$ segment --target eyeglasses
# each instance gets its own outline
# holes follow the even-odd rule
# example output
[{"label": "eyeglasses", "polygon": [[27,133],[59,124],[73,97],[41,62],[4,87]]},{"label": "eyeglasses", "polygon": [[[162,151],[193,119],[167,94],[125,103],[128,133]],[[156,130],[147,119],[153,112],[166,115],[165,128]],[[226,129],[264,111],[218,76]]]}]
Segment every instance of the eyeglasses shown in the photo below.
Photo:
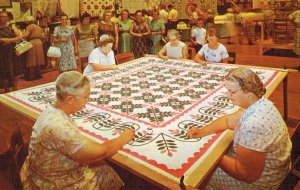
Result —
[{"label": "eyeglasses", "polygon": [[242,89],[232,90],[227,89],[227,93],[230,95],[232,95],[241,90]]}]

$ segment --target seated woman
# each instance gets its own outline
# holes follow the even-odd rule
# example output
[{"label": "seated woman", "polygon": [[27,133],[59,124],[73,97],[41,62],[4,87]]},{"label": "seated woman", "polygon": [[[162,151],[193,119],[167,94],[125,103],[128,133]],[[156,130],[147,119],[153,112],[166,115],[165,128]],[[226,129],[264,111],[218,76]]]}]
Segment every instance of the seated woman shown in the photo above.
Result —
[{"label": "seated woman", "polygon": [[208,28],[206,32],[206,38],[208,42],[208,44],[203,45],[203,46],[194,58],[194,61],[203,65],[208,65],[206,64],[210,62],[214,62],[218,63],[221,62],[226,63],[228,62],[228,58],[229,56],[226,47],[222,44],[217,41],[218,39],[218,34],[216,29],[214,28]]},{"label": "seated woman", "polygon": [[169,42],[167,42],[165,46],[159,51],[158,56],[160,58],[166,60],[170,58],[171,59],[183,59],[181,58],[187,59],[188,57],[188,52],[186,44],[178,40],[179,36],[179,34],[177,30],[176,30],[173,29],[168,31],[168,36]]},{"label": "seated woman", "polygon": [[99,47],[95,48],[90,54],[88,60],[88,64],[84,70],[85,71],[82,73],[86,74],[95,71],[101,71],[118,69],[117,65],[115,63],[114,53],[112,50],[114,40],[113,38],[108,36],[109,35],[102,35],[100,38],[99,43]]},{"label": "seated woman", "polygon": [[230,71],[226,77],[224,83],[225,87],[228,91],[228,95],[233,104],[242,107],[239,111],[222,117],[208,125],[202,128],[193,128],[188,131],[188,138],[197,138],[228,129],[234,130],[233,141],[233,145],[229,151],[219,162],[219,166],[213,175],[208,184],[206,189],[277,189],[288,173],[290,165],[291,143],[286,125],[276,107],[267,98],[263,97],[266,91],[261,81],[254,71],[244,68],[237,68]]},{"label": "seated woman", "polygon": [[105,163],[104,159],[112,156],[124,145],[133,139],[134,135],[134,130],[130,129],[125,129],[122,134],[118,137],[100,144],[82,135],[75,122],[70,116],[79,111],[85,106],[89,99],[90,91],[90,83],[87,77],[76,71],[70,71],[61,74],[56,81],[56,102],[52,105],[47,107],[40,116],[34,125],[29,147],[29,154],[21,170],[21,178],[23,183],[24,189],[82,189],[86,190],[107,189],[119,189],[123,184],[123,182],[111,167]]}]

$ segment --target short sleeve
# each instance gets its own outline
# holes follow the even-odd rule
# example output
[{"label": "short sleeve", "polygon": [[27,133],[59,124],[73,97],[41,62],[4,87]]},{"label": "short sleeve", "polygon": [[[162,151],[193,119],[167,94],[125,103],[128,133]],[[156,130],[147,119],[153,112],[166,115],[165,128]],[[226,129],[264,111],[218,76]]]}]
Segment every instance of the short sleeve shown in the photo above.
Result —
[{"label": "short sleeve", "polygon": [[47,127],[43,133],[42,138],[44,138],[45,145],[48,146],[52,146],[51,148],[61,153],[62,154],[70,156],[79,150],[83,147],[86,141],[83,137],[78,129],[69,122],[61,122],[61,123],[55,126],[51,125]]},{"label": "short sleeve", "polygon": [[222,59],[227,58],[229,57],[226,47],[222,45],[221,52],[221,57]]},{"label": "short sleeve", "polygon": [[261,126],[256,123],[252,122],[244,122],[241,127],[239,133],[239,139],[236,143],[246,148],[260,152],[267,152],[267,148],[269,147],[270,142],[273,142],[272,137],[269,133],[266,127]]},{"label": "short sleeve", "polygon": [[55,27],[54,29],[53,36],[56,37],[58,36],[58,27]]},{"label": "short sleeve", "polygon": [[100,64],[101,58],[99,53],[96,52],[98,51],[92,51],[90,55],[89,56],[88,61],[91,65],[91,63]]}]

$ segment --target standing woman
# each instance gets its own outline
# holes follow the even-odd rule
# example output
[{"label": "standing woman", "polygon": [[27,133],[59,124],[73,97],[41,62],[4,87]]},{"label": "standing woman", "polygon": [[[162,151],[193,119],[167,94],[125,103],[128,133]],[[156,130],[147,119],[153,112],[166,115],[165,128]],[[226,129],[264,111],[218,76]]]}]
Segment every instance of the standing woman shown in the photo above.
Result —
[{"label": "standing woman", "polygon": [[40,66],[45,64],[44,53],[43,44],[42,40],[44,39],[44,33],[42,29],[34,23],[34,18],[31,16],[27,16],[26,19],[27,24],[26,31],[23,37],[28,39],[27,40],[34,46],[27,52],[26,67],[25,65],[24,79],[27,80],[34,80],[39,79],[41,78],[40,67]]},{"label": "standing woman", "polygon": [[121,13],[121,19],[119,22],[119,27],[120,41],[119,45],[120,53],[128,52],[132,52],[132,38],[129,32],[132,24],[132,20],[130,19],[129,18],[129,14],[130,14],[128,10],[127,9],[123,9]]},{"label": "standing woman", "polygon": [[146,38],[150,34],[150,30],[148,25],[147,23],[143,21],[142,15],[142,11],[138,10],[135,13],[136,20],[132,25],[130,31],[130,33],[133,37],[133,52],[135,56],[135,58],[143,57],[144,55],[148,53],[148,50]]},{"label": "standing woman", "polygon": [[80,59],[82,57],[84,57],[89,56],[90,52],[95,48],[95,42],[97,41],[97,37],[98,33],[97,29],[94,24],[90,24],[90,18],[91,18],[90,14],[86,13],[84,13],[80,18],[80,24],[77,25],[74,32],[77,40],[78,40],[78,51]]},{"label": "standing woman", "polygon": [[295,24],[295,28],[294,45],[294,51],[300,58],[300,8],[299,6],[299,10],[296,11],[289,15],[289,19]]},{"label": "standing woman", "polygon": [[162,47],[160,43],[160,41],[165,33],[165,26],[162,20],[160,19],[159,18],[159,11],[156,9],[155,8],[152,12],[152,16],[153,18],[151,22],[150,23],[150,27],[149,25],[151,32],[151,38],[153,42],[153,46],[151,48],[151,52],[154,56],[155,55],[159,52]]},{"label": "standing woman", "polygon": [[114,38],[115,39],[115,43],[113,49],[115,50],[115,54],[118,49],[118,44],[119,40],[118,33],[118,29],[117,24],[113,23],[110,19],[111,19],[111,14],[113,14],[109,11],[104,11],[102,21],[99,21],[98,24],[98,34],[99,36],[105,34],[109,35],[109,36]]},{"label": "standing woman", "polygon": [[60,73],[67,71],[73,70],[77,68],[76,60],[75,56],[78,52],[76,39],[74,33],[71,26],[67,26],[68,21],[68,17],[65,15],[61,15],[60,18],[61,22],[60,26],[55,27],[53,37],[54,35],[54,41],[53,39],[54,44],[57,44],[61,51],[61,56],[58,60],[58,68]]},{"label": "standing woman", "polygon": [[16,43],[20,41],[20,37],[18,37],[19,33],[18,31],[13,29],[12,27],[7,25],[8,17],[7,12],[1,11],[0,12],[0,81],[0,87],[5,89],[5,92],[9,92],[11,87],[13,87],[13,90],[16,90],[19,77],[21,73],[21,66],[19,60],[14,51],[14,46],[15,48]]}]

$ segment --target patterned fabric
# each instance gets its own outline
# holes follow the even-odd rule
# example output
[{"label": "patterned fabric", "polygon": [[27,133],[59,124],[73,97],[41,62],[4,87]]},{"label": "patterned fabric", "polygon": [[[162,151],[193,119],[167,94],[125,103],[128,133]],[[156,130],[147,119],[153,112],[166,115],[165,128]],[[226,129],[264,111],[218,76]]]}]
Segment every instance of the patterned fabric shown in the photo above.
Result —
[{"label": "patterned fabric", "polygon": [[29,154],[21,171],[21,177],[23,184],[25,190],[40,189],[87,189],[91,190],[102,189],[117,189],[121,187],[123,183],[115,172],[108,164],[104,163],[98,167],[90,168],[86,166],[83,166],[68,157],[73,154],[83,147],[86,140],[82,136],[75,122],[62,111],[51,106],[49,106],[40,116],[34,126],[29,147]]},{"label": "patterned fabric", "polygon": [[[163,35],[152,35],[151,38],[153,42],[153,46],[151,48],[151,53],[155,55],[159,53],[158,52],[162,49],[162,46],[160,44],[160,40],[161,40]],[[155,21],[153,20],[151,21],[149,26],[152,33],[153,32],[157,32],[165,30],[165,26],[162,20],[160,19],[159,19]]]},{"label": "patterned fabric", "polygon": [[300,55],[300,10],[299,10],[297,11],[296,11],[289,15],[289,19],[293,20],[296,24],[294,39],[294,50],[297,55]]},{"label": "patterned fabric", "polygon": [[67,26],[66,28],[62,28],[61,26],[56,26],[58,27],[55,27],[53,36],[57,38],[68,38],[68,42],[64,43],[59,43],[58,46],[60,49],[62,54],[60,58],[58,60],[58,69],[61,71],[67,71],[71,70],[76,69],[77,66],[76,61],[74,50],[73,41],[72,43],[72,38],[74,35],[74,33],[71,27]]},{"label": "patterned fabric", "polygon": [[[135,58],[139,58],[145,56],[143,55],[148,53],[148,49],[145,37],[133,37],[133,52],[135,56]],[[146,29],[146,23],[144,22],[139,23],[135,22],[133,24],[133,32],[139,34],[147,32]]]},{"label": "patterned fabric", "polygon": [[217,63],[222,61],[222,59],[229,57],[226,47],[222,44],[220,42],[218,48],[214,50],[209,48],[208,45],[208,44],[203,45],[203,46],[198,53],[200,55],[205,58],[206,61],[211,62],[217,62]]},{"label": "patterned fabric", "polygon": [[132,52],[132,38],[129,32],[132,24],[132,20],[129,19],[125,21],[120,20],[119,23],[119,27],[123,28],[122,29],[119,36],[120,37],[119,42],[120,53],[128,52]]},{"label": "patterned fabric", "polygon": [[79,57],[85,57],[89,55],[91,51],[95,48],[95,44],[93,40],[89,40],[87,41],[86,39],[94,38],[98,33],[97,29],[94,24],[93,26],[92,24],[86,25],[78,24],[74,32],[76,37],[78,41],[78,45]]},{"label": "patterned fabric", "polygon": [[266,153],[265,167],[261,175],[258,180],[251,184],[244,183],[233,178],[226,174],[222,169],[218,168],[211,179],[207,188],[210,189],[252,189],[277,189],[280,184],[284,179],[288,172],[290,165],[291,141],[290,141],[287,128],[280,114],[272,102],[264,98],[262,98],[247,109],[240,118],[241,126],[235,133],[233,146],[229,152],[229,156],[236,157],[237,144],[251,150]]},{"label": "patterned fabric", "polygon": [[104,34],[106,34],[110,36],[115,38],[115,24],[111,22],[110,24],[107,24],[102,21],[100,21],[98,25],[98,33],[99,37]]},{"label": "patterned fabric", "polygon": [[[15,43],[4,44],[0,43],[0,78],[1,80],[6,79],[8,79],[10,84],[8,85],[12,86],[14,76],[18,76],[21,72],[21,66],[19,62],[19,60],[14,51]],[[1,27],[0,30],[0,38],[12,38],[16,37],[14,32],[12,28],[8,26],[6,27]]]}]

